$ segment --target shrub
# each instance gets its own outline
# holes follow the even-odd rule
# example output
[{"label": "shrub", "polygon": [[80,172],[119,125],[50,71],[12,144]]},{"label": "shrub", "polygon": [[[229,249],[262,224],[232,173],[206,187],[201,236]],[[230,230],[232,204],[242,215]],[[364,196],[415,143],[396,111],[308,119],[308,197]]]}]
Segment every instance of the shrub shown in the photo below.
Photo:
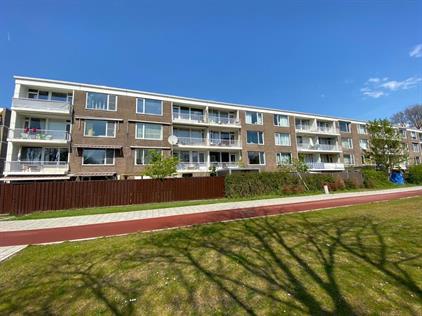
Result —
[{"label": "shrub", "polygon": [[391,187],[395,185],[388,180],[388,174],[384,171],[383,171],[372,169],[366,168],[368,169],[362,169],[362,172],[364,180],[364,186],[367,188],[382,188]]},{"label": "shrub", "polygon": [[348,189],[356,189],[362,187],[361,183],[355,178],[353,177],[354,178],[344,180],[345,188]]},{"label": "shrub", "polygon": [[409,183],[418,184],[422,184],[422,165],[417,165],[409,167],[408,172],[408,181]]}]

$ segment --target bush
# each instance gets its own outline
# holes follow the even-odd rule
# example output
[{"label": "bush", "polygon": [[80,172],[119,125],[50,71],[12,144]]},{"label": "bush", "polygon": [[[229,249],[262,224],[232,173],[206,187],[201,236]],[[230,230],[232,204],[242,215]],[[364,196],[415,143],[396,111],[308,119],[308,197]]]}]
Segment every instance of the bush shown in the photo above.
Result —
[{"label": "bush", "polygon": [[355,178],[354,177],[350,179],[346,179],[344,182],[346,189],[354,189],[361,188],[362,186],[360,182]]},{"label": "bush", "polygon": [[382,188],[393,187],[394,185],[393,183],[389,181],[387,172],[373,169],[366,168],[368,169],[362,169],[362,172],[364,180],[364,186],[367,188]]},{"label": "bush", "polygon": [[409,167],[408,172],[408,181],[409,183],[418,184],[422,184],[422,165],[417,165]]},{"label": "bush", "polygon": [[[244,197],[266,195],[285,195],[296,194],[305,192],[305,187],[302,181],[297,174],[283,170],[276,172],[246,173],[242,173],[227,175],[225,179],[225,189],[227,197]],[[336,180],[333,176],[324,174],[303,174],[302,177],[305,182],[309,192],[320,192],[325,184],[335,187],[336,190],[341,190],[345,188],[344,180]]]}]

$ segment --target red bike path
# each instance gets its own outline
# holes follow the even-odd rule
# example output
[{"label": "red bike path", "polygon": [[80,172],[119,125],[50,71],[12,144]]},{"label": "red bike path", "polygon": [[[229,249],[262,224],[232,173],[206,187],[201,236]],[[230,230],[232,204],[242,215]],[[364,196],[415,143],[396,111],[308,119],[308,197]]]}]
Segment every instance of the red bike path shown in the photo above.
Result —
[{"label": "red bike path", "polygon": [[32,230],[0,232],[0,246],[8,246],[34,244],[48,243],[91,238],[118,235],[179,227],[225,221],[288,213],[343,206],[374,202],[385,201],[402,198],[417,196],[422,196],[422,190],[409,191],[379,194],[322,200],[269,206],[205,212],[145,219],[127,221],[85,225],[69,227],[64,227]]}]

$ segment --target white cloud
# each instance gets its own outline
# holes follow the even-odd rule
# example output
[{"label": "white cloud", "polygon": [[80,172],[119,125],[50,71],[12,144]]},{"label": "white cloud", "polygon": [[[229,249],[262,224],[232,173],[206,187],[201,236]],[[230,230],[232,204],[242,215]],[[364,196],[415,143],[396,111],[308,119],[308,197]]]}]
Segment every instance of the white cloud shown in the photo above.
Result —
[{"label": "white cloud", "polygon": [[391,80],[387,77],[381,78],[370,78],[366,81],[364,85],[365,87],[361,89],[362,95],[373,98],[378,98],[382,96],[387,96],[389,91],[407,90],[415,87],[422,82],[422,78],[413,76],[401,81]]},{"label": "white cloud", "polygon": [[410,58],[411,57],[418,58],[422,57],[422,44],[420,44],[416,45],[409,53]]}]

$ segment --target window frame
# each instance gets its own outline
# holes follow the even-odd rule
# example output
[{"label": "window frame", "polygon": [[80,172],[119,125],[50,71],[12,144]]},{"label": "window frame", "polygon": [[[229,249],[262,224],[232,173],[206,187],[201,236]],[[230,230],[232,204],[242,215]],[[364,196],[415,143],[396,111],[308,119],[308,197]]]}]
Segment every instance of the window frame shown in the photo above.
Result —
[{"label": "window frame", "polygon": [[[116,155],[116,151],[115,149],[107,148],[82,148],[82,165],[85,166],[114,166],[115,164]],[[84,163],[84,151],[86,150],[103,150],[105,151],[104,162],[103,164],[88,164]],[[110,164],[105,163],[107,158],[107,150],[111,150],[113,153],[113,162],[114,163]]]},{"label": "window frame", "polygon": [[[86,92],[85,109],[87,110],[100,111],[117,112],[118,108],[118,99],[119,99],[118,95],[113,95],[105,93],[99,92],[92,92],[88,91]],[[100,94],[107,95],[107,108],[105,109],[88,108],[88,98],[89,94]],[[116,109],[112,110],[109,109],[110,105],[110,96],[114,96],[115,98],[115,108]]]},{"label": "window frame", "polygon": [[[292,153],[290,152],[277,152],[276,155],[276,165],[278,166],[282,165],[280,166],[291,165],[292,163]],[[283,164],[279,163],[278,158],[280,154],[280,156],[283,155],[289,155],[289,163],[285,164]]]},{"label": "window frame", "polygon": [[[273,118],[273,122],[274,126],[279,127],[290,127],[290,119],[288,115],[280,114],[274,114]],[[287,117],[287,125],[281,125],[279,124],[280,120],[275,118],[281,117],[279,116]],[[277,121],[277,125],[276,123]]]},{"label": "window frame", "polygon": [[[265,152],[259,151],[247,151],[248,163],[248,165],[259,165],[261,166],[266,165],[266,161]],[[249,153],[258,153],[259,163],[257,164],[251,164],[250,162]],[[261,161],[261,157],[263,158],[263,162]],[[261,155],[262,153],[262,157]]]},{"label": "window frame", "polygon": [[[245,111],[245,124],[254,125],[263,125],[263,114],[262,112],[252,111]],[[249,113],[255,113],[257,114],[257,123],[252,123],[252,122],[249,123],[247,118]],[[259,120],[258,119],[258,115],[260,116],[260,120]],[[258,123],[259,121],[260,121],[260,123]]]},{"label": "window frame", "polygon": [[[117,123],[116,121],[106,120],[97,120],[88,119],[84,120],[84,125],[83,136],[86,137],[104,138],[116,138],[116,131]],[[106,134],[108,130],[108,125],[111,121],[114,125],[113,134],[113,136],[106,136],[108,135],[102,136],[90,135],[86,135],[86,125],[87,121],[94,121],[99,122],[97,121],[106,122]]]},{"label": "window frame", "polygon": [[[341,144],[343,149],[347,149],[349,150],[353,149],[353,139],[349,137],[342,137],[341,140]],[[343,140],[347,140],[347,141],[350,146],[346,147],[343,146]]]},{"label": "window frame", "polygon": [[[255,131],[247,130],[246,133],[246,143],[249,145],[264,145],[265,143],[264,136],[264,132],[262,131]],[[258,143],[250,143],[248,140],[248,133],[251,132],[257,133],[257,137]],[[258,133],[261,133],[262,135],[262,143],[259,143],[259,138]]]},{"label": "window frame", "polygon": [[[163,154],[163,150],[159,148],[135,148],[134,151],[135,151],[134,158],[134,165],[137,166],[146,166],[151,165],[150,163],[146,164],[145,161],[145,151],[153,150],[158,151],[162,156]],[[142,159],[143,163],[142,164],[138,164],[137,162],[138,158],[138,152],[141,151],[143,152]]]},{"label": "window frame", "polygon": [[[162,141],[163,139],[163,135],[164,133],[162,124],[142,122],[137,122],[135,125],[135,139],[141,140],[145,140]],[[139,125],[143,125],[143,136],[145,136],[145,125],[157,125],[161,127],[160,138],[160,139],[153,138],[149,138],[141,137],[143,138],[138,137],[138,131]]]},{"label": "window frame", "polygon": [[[274,135],[274,142],[275,146],[282,146],[287,147],[291,146],[291,137],[290,133],[275,132]],[[278,135],[283,135],[281,134],[287,135],[289,140],[288,145],[281,144],[277,144],[277,140],[278,136],[277,138]]]},{"label": "window frame", "polygon": [[[136,114],[146,115],[157,116],[163,116],[163,100],[148,98],[141,97],[137,97],[136,99],[135,110]],[[150,113],[146,113],[145,110],[145,101],[148,100],[159,101],[160,103],[160,114]],[[138,104],[140,100],[141,99],[143,100],[142,103],[143,112],[138,112]]]}]

